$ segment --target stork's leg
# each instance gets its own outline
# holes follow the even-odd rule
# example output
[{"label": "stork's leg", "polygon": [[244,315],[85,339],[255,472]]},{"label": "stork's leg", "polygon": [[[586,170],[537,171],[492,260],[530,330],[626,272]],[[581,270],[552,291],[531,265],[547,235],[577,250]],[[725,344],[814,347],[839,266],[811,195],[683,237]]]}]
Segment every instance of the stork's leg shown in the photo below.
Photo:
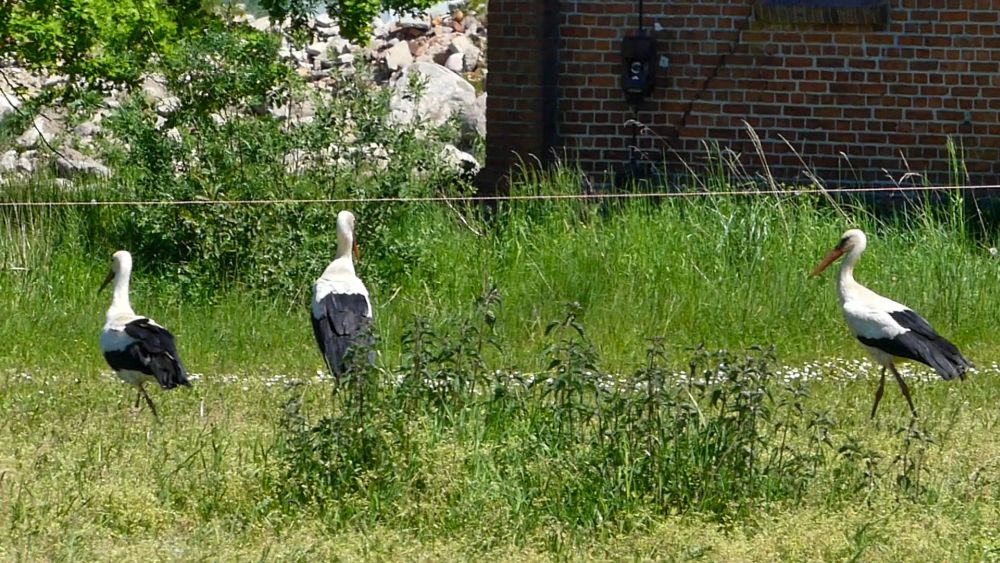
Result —
[{"label": "stork's leg", "polygon": [[139,408],[139,404],[142,396],[142,388],[138,386],[137,390],[137,394],[135,402],[132,408],[133,412],[137,412]]},{"label": "stork's leg", "polygon": [[890,364],[890,367],[897,382],[911,410],[912,415],[915,419],[917,416],[914,405],[912,401],[909,389],[907,385],[894,366]]},{"label": "stork's leg", "polygon": [[152,413],[154,418],[158,420],[158,417],[156,409],[151,399],[148,394],[145,390],[143,386],[139,387],[141,394],[144,398]]},{"label": "stork's leg", "polygon": [[886,368],[884,365],[883,367],[880,380],[879,385],[876,391],[875,398],[871,413],[871,419],[874,419],[878,406],[882,398],[884,391],[884,386],[886,378]]}]

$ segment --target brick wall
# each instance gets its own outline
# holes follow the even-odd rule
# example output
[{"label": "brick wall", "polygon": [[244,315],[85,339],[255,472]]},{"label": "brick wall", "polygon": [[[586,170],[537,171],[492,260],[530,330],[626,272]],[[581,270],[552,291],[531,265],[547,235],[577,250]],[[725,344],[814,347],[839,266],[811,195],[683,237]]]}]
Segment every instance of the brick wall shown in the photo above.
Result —
[{"label": "brick wall", "polygon": [[541,56],[545,46],[543,39],[543,9],[541,2],[522,0],[492,0],[489,4],[489,60],[487,110],[487,121],[497,133],[491,137],[501,142],[487,144],[487,167],[480,176],[479,183],[488,191],[504,178],[510,168],[517,165],[519,158],[545,154],[543,144],[546,140],[542,125],[544,100],[543,89],[543,73],[545,57]]},{"label": "brick wall", "polygon": [[[740,160],[753,171],[761,164],[743,121],[754,127],[774,175],[787,180],[802,179],[806,166],[830,183],[883,183],[908,171],[923,172],[931,183],[948,181],[946,140],[949,136],[962,146],[973,182],[997,182],[1000,162],[1000,0],[891,0],[886,25],[763,22],[753,15],[753,0],[685,2],[645,1],[646,28],[656,26],[659,51],[670,59],[667,71],[660,70],[657,89],[637,117],[647,128],[637,143],[649,157],[665,161],[671,171],[682,171],[681,159],[695,169],[705,164],[705,141],[715,142],[742,155]],[[595,177],[627,160],[630,131],[625,123],[632,115],[619,88],[620,38],[637,25],[637,1],[585,0],[559,2],[557,47],[545,52],[537,0],[493,0],[490,4],[487,165],[485,186],[509,168],[511,152],[538,154],[553,148],[576,160]],[[543,62],[557,56],[555,136],[543,141],[540,129]]]}]

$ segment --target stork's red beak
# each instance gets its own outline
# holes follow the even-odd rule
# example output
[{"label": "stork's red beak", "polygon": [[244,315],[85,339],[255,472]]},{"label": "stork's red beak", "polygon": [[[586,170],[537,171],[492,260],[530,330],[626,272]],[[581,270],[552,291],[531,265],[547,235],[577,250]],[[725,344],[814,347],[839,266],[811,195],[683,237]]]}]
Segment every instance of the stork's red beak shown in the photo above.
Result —
[{"label": "stork's red beak", "polygon": [[113,270],[107,274],[107,275],[105,279],[101,285],[98,290],[98,294],[113,280],[115,274]]},{"label": "stork's red beak", "polygon": [[813,270],[810,275],[811,277],[819,275],[823,271],[831,264],[844,254],[845,251],[842,248],[836,247],[829,252]]}]

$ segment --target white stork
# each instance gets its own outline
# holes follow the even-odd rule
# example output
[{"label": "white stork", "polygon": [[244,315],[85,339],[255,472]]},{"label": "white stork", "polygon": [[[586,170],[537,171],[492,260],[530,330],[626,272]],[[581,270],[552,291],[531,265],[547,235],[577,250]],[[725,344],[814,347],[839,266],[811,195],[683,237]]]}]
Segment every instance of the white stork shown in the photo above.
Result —
[{"label": "white stork", "polygon": [[953,344],[935,332],[926,320],[906,306],[879,295],[856,282],[853,275],[854,267],[866,247],[866,236],[861,230],[852,229],[845,232],[839,242],[814,269],[810,276],[816,276],[842,255],[847,254],[840,267],[837,282],[838,297],[847,324],[863,347],[882,368],[880,381],[871,413],[873,419],[883,394],[887,368],[892,372],[914,416],[916,412],[907,386],[895,366],[895,360],[915,360],[931,367],[946,381],[958,377],[964,380],[964,374],[971,365]]},{"label": "white stork", "polygon": [[[371,332],[372,310],[368,292],[364,284],[355,274],[354,259],[359,254],[355,236],[355,217],[350,211],[344,210],[338,213],[336,224],[337,249],[335,258],[314,283],[311,307],[311,319],[315,339],[329,369],[337,379],[348,369],[345,358],[350,348],[356,344],[369,349],[375,343]],[[373,353],[369,352],[369,361],[373,361]]]},{"label": "white stork", "polygon": [[100,337],[100,346],[106,361],[120,379],[136,387],[138,391],[133,410],[138,409],[140,398],[144,398],[155,418],[157,414],[154,404],[144,388],[146,382],[155,381],[164,389],[171,389],[179,385],[191,386],[177,352],[174,337],[170,332],[149,318],[138,315],[133,311],[129,299],[129,283],[133,260],[129,252],[122,250],[113,254],[111,271],[101,286],[101,290],[113,280],[113,296]]}]

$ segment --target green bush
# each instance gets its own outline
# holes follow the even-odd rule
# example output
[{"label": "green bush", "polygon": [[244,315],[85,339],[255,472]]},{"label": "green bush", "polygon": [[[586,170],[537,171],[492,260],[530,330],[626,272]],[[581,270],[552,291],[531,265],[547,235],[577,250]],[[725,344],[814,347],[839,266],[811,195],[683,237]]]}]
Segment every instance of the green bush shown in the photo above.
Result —
[{"label": "green bush", "polygon": [[[144,261],[159,264],[158,276],[180,285],[188,295],[207,295],[234,284],[267,294],[297,295],[332,259],[336,245],[334,224],[337,212],[348,204],[246,204],[247,200],[380,198],[435,195],[461,188],[449,174],[439,169],[437,149],[450,132],[444,131],[419,137],[414,129],[388,122],[388,93],[365,79],[364,68],[339,80],[337,97],[308,99],[286,68],[276,63],[278,43],[269,36],[248,30],[212,30],[179,46],[161,65],[167,90],[178,95],[178,102],[164,117],[141,96],[135,95],[108,121],[115,138],[129,140],[108,149],[118,174],[111,189],[121,197],[133,199],[208,202],[213,204],[133,207],[123,211],[114,238]],[[383,257],[378,271],[364,270],[371,284],[408,275],[419,257],[418,230],[400,228],[410,210],[400,205],[358,203],[349,205],[360,218],[357,236],[365,252]],[[260,111],[265,103],[313,103],[315,116],[292,123]]]},{"label": "green bush", "polygon": [[0,45],[30,68],[48,70],[53,74],[65,74],[69,79],[60,87],[70,94],[79,86],[102,88],[110,84],[136,84],[151,58],[170,51],[172,44],[190,31],[219,24],[205,0],[166,0],[162,2],[139,2],[128,0],[31,0],[22,2],[5,2],[0,5]]}]

